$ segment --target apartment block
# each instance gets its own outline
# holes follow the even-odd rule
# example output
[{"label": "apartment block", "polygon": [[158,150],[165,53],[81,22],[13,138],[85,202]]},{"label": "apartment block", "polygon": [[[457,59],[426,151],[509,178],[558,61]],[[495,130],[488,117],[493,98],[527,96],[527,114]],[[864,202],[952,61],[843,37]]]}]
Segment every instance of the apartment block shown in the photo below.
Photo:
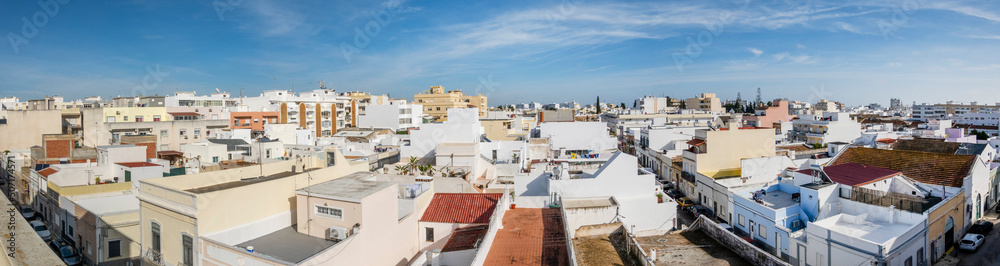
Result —
[{"label": "apartment block", "polygon": [[461,90],[445,91],[444,86],[433,86],[429,89],[414,95],[414,104],[421,105],[424,109],[424,113],[434,117],[439,120],[448,120],[448,109],[457,108],[478,108],[479,112],[479,116],[484,116],[488,108],[487,101],[487,97],[482,95],[466,95]]}]

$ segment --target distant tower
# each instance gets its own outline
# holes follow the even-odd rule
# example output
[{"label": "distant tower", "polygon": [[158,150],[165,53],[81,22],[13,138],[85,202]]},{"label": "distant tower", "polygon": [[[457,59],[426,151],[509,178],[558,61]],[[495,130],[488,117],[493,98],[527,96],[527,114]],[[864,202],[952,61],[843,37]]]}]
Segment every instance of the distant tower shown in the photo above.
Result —
[{"label": "distant tower", "polygon": [[763,104],[761,97],[761,90],[759,87],[757,90],[756,101],[756,103],[754,104],[758,105],[758,106]]}]

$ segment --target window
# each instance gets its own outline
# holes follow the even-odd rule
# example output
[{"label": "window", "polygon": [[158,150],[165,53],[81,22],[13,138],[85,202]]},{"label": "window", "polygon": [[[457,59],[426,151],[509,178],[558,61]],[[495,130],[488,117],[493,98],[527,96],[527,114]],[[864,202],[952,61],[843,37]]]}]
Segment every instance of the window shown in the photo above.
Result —
[{"label": "window", "polygon": [[179,131],[179,135],[181,136],[185,136],[186,134],[186,130],[182,129],[180,130]]},{"label": "window", "polygon": [[153,117],[153,121],[159,121],[161,120],[161,116],[159,115],[154,115]]},{"label": "window", "polygon": [[266,153],[265,157],[267,158],[271,158],[271,149],[267,149],[266,152]]},{"label": "window", "polygon": [[426,242],[433,242],[434,240],[434,228],[430,227],[427,227],[425,228]]},{"label": "window", "polygon": [[738,222],[740,227],[745,227],[745,217],[741,214],[739,214],[738,217],[739,221]]},{"label": "window", "polygon": [[106,118],[106,122],[109,123],[113,123],[117,122],[114,120],[116,120],[114,116],[109,116],[107,117]]},{"label": "window", "polygon": [[128,116],[123,116],[123,121],[128,122],[126,121],[130,121],[129,120]]},{"label": "window", "polygon": [[442,109],[440,107],[436,107],[436,111],[440,111]]},{"label": "window", "polygon": [[160,226],[157,222],[152,222],[151,225],[152,236],[151,241],[151,245],[154,250],[158,251],[162,250],[160,248]]},{"label": "window", "polygon": [[112,241],[108,241],[108,256],[109,258],[113,258],[121,256],[121,241],[119,240],[110,240]]},{"label": "window", "polygon": [[199,129],[194,129],[194,135],[197,136],[201,135],[201,130]]},{"label": "window", "polygon": [[143,122],[143,116],[135,116],[135,122]]},{"label": "window", "polygon": [[164,138],[168,137],[168,130],[161,130],[160,133],[160,137],[162,138]]},{"label": "window", "polygon": [[253,123],[259,123],[259,118],[254,118],[253,121]]},{"label": "window", "polygon": [[213,164],[214,163],[218,163],[219,161],[219,157],[217,156],[216,156],[212,157]]},{"label": "window", "polygon": [[211,119],[215,120],[219,119],[219,118],[218,114],[212,114],[211,117]]},{"label": "window", "polygon": [[124,176],[125,182],[130,182],[131,180],[131,171],[127,170],[124,171]]},{"label": "window", "polygon": [[329,166],[333,166],[336,164],[336,160],[335,153],[333,152],[327,152],[327,164],[329,168]]},{"label": "window", "polygon": [[905,260],[904,265],[907,266],[913,266],[913,257],[909,257]]},{"label": "window", "polygon": [[767,229],[767,228],[762,225],[758,225],[759,229],[758,231],[758,235],[764,239],[766,239]]},{"label": "window", "polygon": [[191,236],[186,235],[182,235],[182,243],[183,261],[184,265],[193,265],[193,240]]},{"label": "window", "polygon": [[343,220],[343,213],[342,209],[324,206],[319,205],[315,205],[315,212],[317,215],[324,216],[332,218],[339,220]]}]

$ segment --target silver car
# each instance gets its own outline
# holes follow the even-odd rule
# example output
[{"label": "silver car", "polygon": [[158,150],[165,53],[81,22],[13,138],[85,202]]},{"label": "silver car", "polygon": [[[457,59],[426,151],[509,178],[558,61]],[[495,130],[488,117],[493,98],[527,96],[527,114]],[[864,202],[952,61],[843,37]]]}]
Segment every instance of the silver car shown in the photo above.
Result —
[{"label": "silver car", "polygon": [[35,220],[29,223],[34,230],[43,240],[47,242],[50,241],[52,236],[50,231],[47,228],[43,222]]}]

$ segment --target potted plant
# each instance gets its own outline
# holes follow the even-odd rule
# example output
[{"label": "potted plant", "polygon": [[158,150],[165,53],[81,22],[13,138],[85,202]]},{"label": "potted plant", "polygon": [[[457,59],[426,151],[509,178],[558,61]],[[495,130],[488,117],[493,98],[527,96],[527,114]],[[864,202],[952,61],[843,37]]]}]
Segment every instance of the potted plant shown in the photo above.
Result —
[{"label": "potted plant", "polygon": [[657,196],[656,194],[658,201],[658,203],[663,203],[663,194],[661,193],[657,193]]}]

